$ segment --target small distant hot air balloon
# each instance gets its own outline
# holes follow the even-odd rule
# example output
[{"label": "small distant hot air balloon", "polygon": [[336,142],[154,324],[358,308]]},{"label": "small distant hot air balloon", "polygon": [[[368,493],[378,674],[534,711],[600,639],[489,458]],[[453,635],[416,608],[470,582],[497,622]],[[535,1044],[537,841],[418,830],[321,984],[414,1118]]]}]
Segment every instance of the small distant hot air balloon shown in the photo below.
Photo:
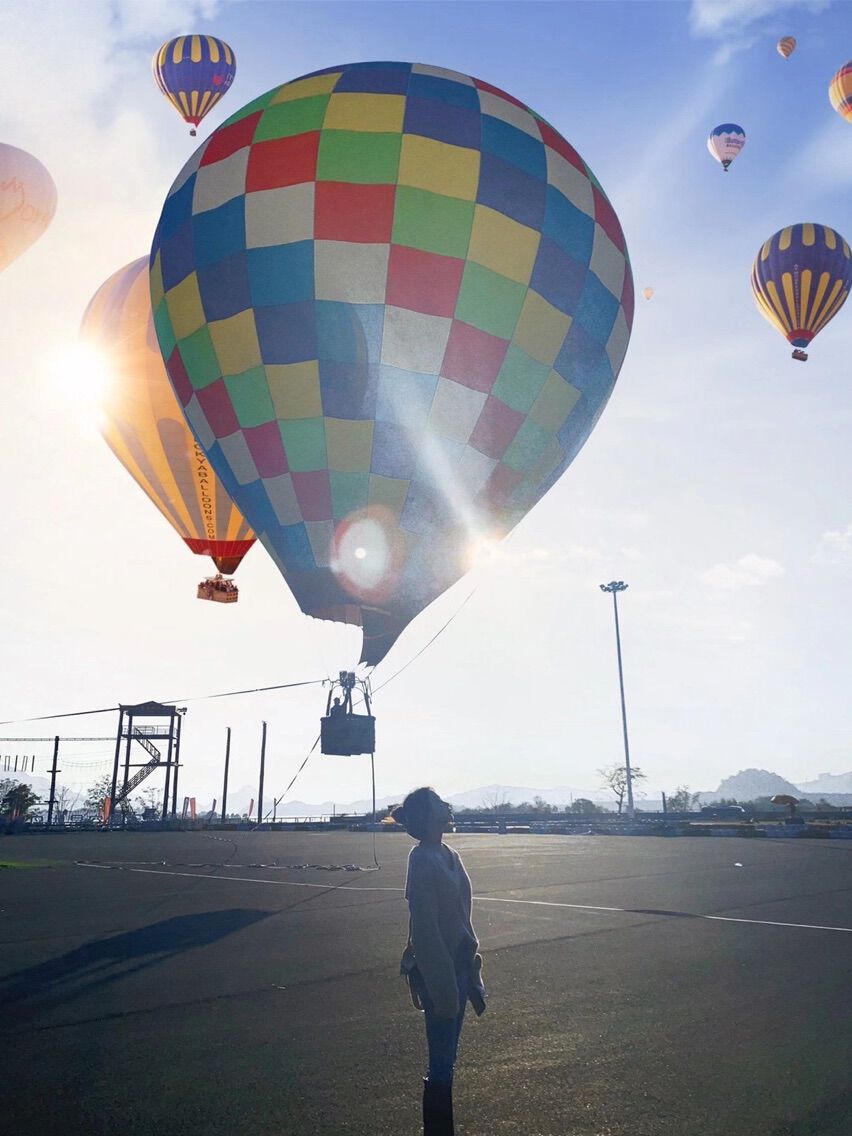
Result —
[{"label": "small distant hot air balloon", "polygon": [[776,45],[778,53],[786,59],[794,52],[797,42],[795,37],[791,36],[785,36],[780,39]]},{"label": "small distant hot air balloon", "polygon": [[[102,402],[102,436],[116,457],[194,553],[211,557],[220,573],[232,574],[256,538],[211,468],[204,453],[190,431],[166,373],[153,324],[148,281],[148,257],[140,258],[115,273],[97,290],[83,317],[81,332],[83,339],[103,355],[110,381]],[[199,586],[199,598],[231,603],[238,597],[234,583],[217,577]]]},{"label": "small distant hot air balloon", "polygon": [[189,135],[196,136],[195,128],[230,88],[236,72],[235,56],[229,45],[211,35],[183,35],[165,43],[155,55],[152,64],[155,79],[161,91],[185,120],[193,126]]},{"label": "small distant hot air balloon", "polygon": [[709,152],[722,165],[725,172],[743,148],[746,140],[745,132],[741,126],[731,123],[719,125],[712,130],[708,138],[707,144]]},{"label": "small distant hot air balloon", "polygon": [[852,122],[852,60],[840,68],[832,80],[829,89],[829,97],[834,110],[848,122]]},{"label": "small distant hot air balloon", "polygon": [[775,234],[764,243],[754,262],[751,281],[756,304],[764,317],[778,329],[794,347],[793,358],[806,362],[807,354],[802,350],[842,307],[852,285],[852,254],[849,246],[841,235],[827,226],[813,223],[802,223],[786,227]]},{"label": "small distant hot air balloon", "polygon": [[655,291],[653,287],[645,287],[642,294],[647,301],[653,296]]},{"label": "small distant hot air balloon", "polygon": [[55,213],[57,198],[56,188],[52,178],[40,161],[28,152],[0,142],[0,271],[5,269],[39,238],[49,225]]}]

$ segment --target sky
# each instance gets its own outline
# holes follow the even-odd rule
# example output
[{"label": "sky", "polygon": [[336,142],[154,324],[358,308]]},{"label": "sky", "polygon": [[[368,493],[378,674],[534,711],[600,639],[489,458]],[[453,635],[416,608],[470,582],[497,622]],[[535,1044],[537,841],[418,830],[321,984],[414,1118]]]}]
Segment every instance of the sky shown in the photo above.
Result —
[{"label": "sky", "polygon": [[[500,547],[416,619],[375,672],[377,731],[376,790],[383,797],[427,782],[447,794],[494,783],[594,789],[600,767],[623,760],[612,604],[597,585],[616,578],[630,584],[619,603],[631,756],[653,790],[714,789],[722,778],[745,767],[770,768],[795,782],[852,769],[847,686],[852,663],[852,462],[849,458],[851,307],[821,333],[803,367],[753,305],[748,277],[761,243],[782,226],[812,219],[852,237],[852,129],[828,104],[828,81],[852,53],[852,15],[846,3],[729,0],[670,3],[286,3],[90,0],[84,5],[2,0],[0,37],[6,49],[0,139],[37,155],[58,186],[58,213],[43,238],[0,276],[3,319],[0,384],[3,393],[0,702],[1,737],[114,736],[117,714],[28,723],[22,719],[148,700],[186,700],[181,790],[206,803],[220,794],[225,727],[232,727],[231,785],[255,784],[262,720],[268,723],[266,795],[281,793],[313,745],[326,695],[320,685],[216,700],[205,695],[328,677],[348,662],[353,631],[303,617],[272,561],[258,544],[240,567],[238,605],[198,604],[193,594],[207,562],[192,556],[101,441],[80,379],[67,368],[86,303],[108,275],[148,251],[164,197],[194,147],[186,127],[153,85],[149,60],[162,41],[187,31],[211,32],[233,45],[239,69],[230,93],[199,128],[199,142],[238,107],[274,85],[333,64],[374,59],[410,59],[472,74],[507,90],[553,123],[594,170],[623,224],[637,288],[654,287],[652,300],[639,299],[630,346],[611,400],[579,457]],[[310,801],[362,799],[370,794],[370,759],[324,757],[314,753],[288,796]],[[85,781],[108,768],[110,743],[63,743],[64,781]],[[730,120],[745,126],[747,145],[727,176],[706,152],[708,130]],[[0,741],[0,752],[35,752],[42,772],[49,746]],[[798,38],[796,54],[784,62],[774,45],[786,33]]]}]

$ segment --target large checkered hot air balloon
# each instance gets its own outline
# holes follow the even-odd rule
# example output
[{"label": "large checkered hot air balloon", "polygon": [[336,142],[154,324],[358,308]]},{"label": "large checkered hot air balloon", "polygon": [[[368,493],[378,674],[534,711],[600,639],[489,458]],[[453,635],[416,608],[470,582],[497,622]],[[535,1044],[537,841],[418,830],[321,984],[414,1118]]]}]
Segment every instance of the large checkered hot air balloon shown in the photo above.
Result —
[{"label": "large checkered hot air balloon", "polygon": [[[84,314],[81,332],[84,341],[100,353],[107,378],[100,406],[100,430],[110,449],[192,552],[212,558],[220,573],[233,573],[254,541],[254,534],[227,494],[188,427],[164,369],[153,326],[148,283],[148,258],[140,258],[114,273],[95,293]],[[236,595],[235,589],[219,587],[211,598]]]},{"label": "large checkered hot air balloon", "polygon": [[583,160],[557,130],[510,95],[478,79],[432,66],[382,61],[329,68],[272,89],[236,113],[195,152],[168,194],[153,243],[151,263],[152,304],[162,353],[187,419],[218,473],[285,577],[304,613],[363,627],[363,662],[377,664],[409,621],[467,570],[472,544],[507,534],[562,474],[588,437],[609,398],[627,348],[633,313],[633,283],[624,237],[613,208]]},{"label": "large checkered hot air balloon", "polygon": [[185,121],[191,125],[190,135],[196,136],[195,128],[230,88],[236,72],[235,56],[229,45],[213,36],[196,34],[179,36],[163,44],[153,58],[152,67],[155,80],[159,88]]},{"label": "large checkered hot air balloon", "polygon": [[849,245],[839,233],[827,226],[812,223],[790,225],[777,232],[764,243],[754,261],[751,283],[755,301],[762,315],[780,331],[794,348],[792,358],[805,362],[809,356],[803,350],[844,305],[852,285],[852,256]]}]

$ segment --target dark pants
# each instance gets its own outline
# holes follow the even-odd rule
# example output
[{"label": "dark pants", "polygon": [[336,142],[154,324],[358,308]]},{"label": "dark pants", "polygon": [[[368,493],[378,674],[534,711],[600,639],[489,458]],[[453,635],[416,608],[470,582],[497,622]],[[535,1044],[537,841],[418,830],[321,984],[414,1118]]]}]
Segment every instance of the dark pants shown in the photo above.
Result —
[{"label": "dark pants", "polygon": [[456,969],[459,1003],[459,1011],[457,1017],[453,1019],[436,1017],[431,999],[425,989],[421,993],[421,1000],[424,1008],[428,1053],[428,1070],[426,1076],[430,1082],[451,1084],[458,1050],[458,1046],[468,995],[468,971],[466,965],[460,965],[457,961]]}]

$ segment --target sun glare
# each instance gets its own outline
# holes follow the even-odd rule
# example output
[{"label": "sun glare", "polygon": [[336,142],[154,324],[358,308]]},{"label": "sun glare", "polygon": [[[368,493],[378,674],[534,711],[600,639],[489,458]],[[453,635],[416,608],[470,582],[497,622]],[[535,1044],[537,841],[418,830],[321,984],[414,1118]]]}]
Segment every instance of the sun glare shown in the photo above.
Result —
[{"label": "sun glare", "polygon": [[48,364],[55,391],[65,403],[76,408],[81,417],[94,422],[99,418],[103,401],[110,384],[110,370],[105,356],[96,348],[84,341],[67,345],[51,357]]}]

